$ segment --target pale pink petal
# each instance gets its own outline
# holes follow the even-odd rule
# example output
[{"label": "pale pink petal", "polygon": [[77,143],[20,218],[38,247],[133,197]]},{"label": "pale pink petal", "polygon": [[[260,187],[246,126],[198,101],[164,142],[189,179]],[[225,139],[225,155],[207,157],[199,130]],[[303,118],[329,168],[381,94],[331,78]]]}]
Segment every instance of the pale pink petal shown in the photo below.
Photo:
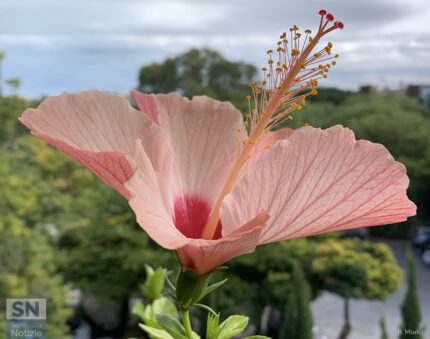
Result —
[{"label": "pale pink petal", "polygon": [[258,243],[259,236],[269,217],[264,211],[259,213],[256,217],[246,224],[227,236],[216,240],[209,240],[197,239],[193,240],[187,245],[178,249],[177,252],[182,265],[191,268],[201,275],[208,273],[233,258],[243,254],[253,252]]},{"label": "pale pink petal", "polygon": [[132,90],[131,94],[139,109],[140,110],[149,116],[155,123],[159,124],[159,120],[158,117],[160,113],[159,110],[157,102],[154,94],[147,94]]},{"label": "pale pink petal", "polygon": [[135,174],[124,184],[133,197],[128,201],[136,215],[138,224],[147,232],[149,236],[161,246],[168,249],[175,249],[183,246],[190,241],[175,227],[172,217],[172,201],[173,197],[172,190],[169,190],[169,178],[160,173],[155,171],[152,164],[139,139],[136,144],[136,149],[133,153],[128,155],[127,158],[136,170]]},{"label": "pale pink petal", "polygon": [[416,214],[416,206],[405,196],[409,181],[403,165],[395,161],[387,150],[381,145],[362,140],[356,142],[353,132],[338,125],[326,130],[305,127],[296,131],[287,139],[279,142],[265,153],[261,161],[246,173],[236,185],[230,195],[226,197],[221,210],[221,219],[223,223],[223,235],[233,231],[237,225],[251,218],[263,209],[269,213],[270,218],[260,237],[260,243],[266,243],[338,230],[391,223],[404,221],[408,217]]},{"label": "pale pink petal", "polygon": [[[242,115],[230,103],[217,101],[204,96],[195,97],[191,100],[181,97],[176,93],[152,95],[139,94],[134,91],[133,95],[140,108],[153,118],[157,117],[161,127],[165,129],[170,139],[170,144],[174,152],[176,165],[175,178],[178,185],[177,195],[196,194],[207,200],[212,207],[222,188],[221,182],[225,181],[229,173],[229,166],[235,159],[229,159],[229,154],[233,155],[238,144],[236,138],[244,133]],[[154,103],[154,99],[158,104],[158,108]],[[237,129],[241,129],[241,133],[237,133]]]},{"label": "pale pink petal", "polygon": [[266,150],[273,146],[278,140],[282,140],[288,138],[295,130],[288,128],[284,128],[279,130],[263,134],[259,141],[255,145],[250,155],[251,155],[250,159],[245,163],[243,173],[246,173],[246,171],[258,162],[261,158]]},{"label": "pale pink petal", "polygon": [[[127,198],[129,194],[123,185],[133,174],[133,170],[125,158],[125,154],[134,150],[136,138],[141,138],[148,144],[159,142],[163,139],[162,130],[140,112],[132,108],[126,99],[96,91],[89,91],[72,95],[64,93],[56,97],[50,97],[44,100],[37,109],[27,109],[19,120],[29,128],[34,135],[46,141],[66,153],[85,166]],[[160,163],[156,166],[163,167],[163,160],[159,159]]]}]

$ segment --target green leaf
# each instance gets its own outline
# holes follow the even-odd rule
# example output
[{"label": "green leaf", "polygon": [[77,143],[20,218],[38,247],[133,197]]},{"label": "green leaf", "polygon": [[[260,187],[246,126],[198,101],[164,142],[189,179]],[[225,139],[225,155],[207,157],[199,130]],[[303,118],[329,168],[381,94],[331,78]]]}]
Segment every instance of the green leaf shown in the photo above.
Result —
[{"label": "green leaf", "polygon": [[222,280],[207,287],[202,294],[203,295],[199,298],[201,299],[212,292],[216,289],[224,284],[228,279],[227,277],[226,279]]},{"label": "green leaf", "polygon": [[139,324],[139,327],[143,329],[145,331],[152,337],[159,339],[173,339],[173,338],[169,333],[164,330],[156,328],[142,324]]},{"label": "green leaf", "polygon": [[161,267],[154,271],[152,269],[150,266],[146,265],[145,267],[147,272],[147,276],[146,281],[144,285],[144,291],[146,295],[149,299],[156,299],[160,297],[164,287],[165,279],[165,273],[163,268]]},{"label": "green leaf", "polygon": [[145,307],[143,303],[140,303],[135,305],[132,311],[132,313],[138,315],[143,321],[144,319],[144,317]]},{"label": "green leaf", "polygon": [[220,325],[217,339],[228,339],[242,332],[246,327],[248,323],[249,319],[249,318],[244,316],[238,315],[234,315],[229,317]]},{"label": "green leaf", "polygon": [[167,314],[172,316],[175,317],[177,316],[177,310],[173,302],[168,299],[169,298],[163,297],[155,300],[152,304],[152,305],[154,316],[157,314]]},{"label": "green leaf", "polygon": [[215,317],[212,313],[209,313],[208,316],[207,320],[207,324],[206,339],[217,339],[218,333],[219,315],[218,313]]},{"label": "green leaf", "polygon": [[272,339],[272,338],[265,336],[257,335],[253,335],[255,336],[248,336],[241,339]]},{"label": "green leaf", "polygon": [[170,315],[166,314],[156,314],[156,319],[159,325],[163,327],[174,339],[187,339],[185,328],[183,326],[176,318]]}]

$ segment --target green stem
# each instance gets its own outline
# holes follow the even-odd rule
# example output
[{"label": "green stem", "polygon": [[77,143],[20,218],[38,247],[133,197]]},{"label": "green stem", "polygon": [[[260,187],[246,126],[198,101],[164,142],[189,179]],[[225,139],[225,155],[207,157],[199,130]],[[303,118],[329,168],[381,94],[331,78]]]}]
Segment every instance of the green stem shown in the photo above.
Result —
[{"label": "green stem", "polygon": [[191,325],[190,320],[189,312],[189,308],[185,308],[181,307],[180,310],[181,315],[184,326],[186,331],[187,337],[189,339],[193,339],[193,334]]}]

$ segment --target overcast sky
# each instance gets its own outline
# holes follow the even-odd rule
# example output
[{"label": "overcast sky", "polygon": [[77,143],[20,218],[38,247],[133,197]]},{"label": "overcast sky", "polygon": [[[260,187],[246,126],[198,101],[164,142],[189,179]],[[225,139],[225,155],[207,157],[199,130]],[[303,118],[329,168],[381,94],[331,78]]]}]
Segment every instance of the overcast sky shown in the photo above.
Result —
[{"label": "overcast sky", "polygon": [[27,96],[53,95],[65,91],[73,92],[90,89],[127,92],[136,86],[138,70],[143,65],[175,55],[192,47],[208,47],[218,49],[229,59],[246,61],[261,67],[266,60],[265,50],[272,48],[280,34],[294,24],[302,28],[316,29],[319,22],[318,10],[323,7],[333,13],[336,19],[344,22],[345,29],[331,33],[329,40],[334,43],[334,51],[340,54],[338,64],[330,74],[324,85],[355,89],[364,84],[374,84],[384,87],[398,88],[401,83],[430,83],[430,0],[309,0],[303,1],[275,0],[220,0],[212,1],[200,0],[159,1],[133,0],[0,0],[0,49],[7,53],[3,68],[4,78],[19,77],[23,81],[19,94]]}]

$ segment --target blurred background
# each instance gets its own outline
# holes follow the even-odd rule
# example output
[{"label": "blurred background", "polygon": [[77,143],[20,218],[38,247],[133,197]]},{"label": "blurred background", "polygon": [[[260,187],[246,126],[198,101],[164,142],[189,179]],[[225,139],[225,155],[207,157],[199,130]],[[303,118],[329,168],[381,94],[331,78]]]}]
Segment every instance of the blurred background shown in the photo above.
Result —
[{"label": "blurred background", "polygon": [[[230,1],[54,0],[1,0],[0,8],[0,335],[5,331],[5,298],[39,297],[48,299],[48,338],[146,338],[136,325],[140,319],[130,311],[137,302],[146,302],[141,286],[145,278],[144,263],[175,269],[176,262],[173,254],[160,248],[150,240],[137,224],[126,201],[87,170],[60,152],[31,136],[16,120],[27,107],[36,107],[45,96],[95,89],[127,96],[130,89],[160,93],[177,91],[186,96],[205,94],[220,100],[228,100],[247,114],[248,82],[260,80],[259,68],[266,63],[266,50],[274,47],[280,34],[294,24],[303,29],[316,29],[319,22],[318,10],[324,7],[345,24],[345,30],[331,33],[329,38],[340,57],[336,66],[307,105],[287,126],[295,128],[306,124],[323,128],[338,124],[350,127],[358,138],[384,144],[396,159],[406,165],[411,182],[408,194],[418,207],[418,215],[405,223],[295,240],[261,247],[253,254],[238,258],[229,263],[229,282],[207,302],[222,313],[222,317],[239,312],[251,317],[250,333],[262,333],[277,338],[309,338],[302,332],[292,334],[291,311],[308,309],[297,304],[310,305],[310,311],[302,316],[312,318],[314,338],[370,338],[397,338],[401,328],[430,326],[430,21],[430,6],[426,0],[349,1],[333,0],[296,3],[285,1]],[[196,326],[203,331],[205,314],[195,312]]]}]

